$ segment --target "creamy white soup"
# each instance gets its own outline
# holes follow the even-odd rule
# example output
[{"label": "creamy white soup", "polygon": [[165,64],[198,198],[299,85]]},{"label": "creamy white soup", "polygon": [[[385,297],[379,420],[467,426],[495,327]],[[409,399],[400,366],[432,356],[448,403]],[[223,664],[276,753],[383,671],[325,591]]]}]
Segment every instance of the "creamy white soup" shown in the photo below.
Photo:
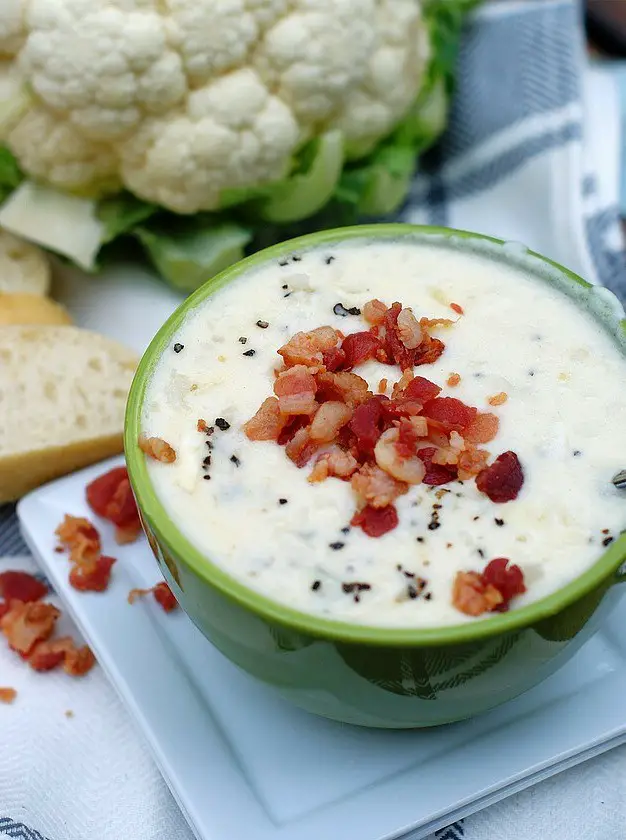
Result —
[{"label": "creamy white soup", "polygon": [[[398,627],[427,627],[453,624],[528,604],[559,589],[590,567],[626,525],[626,497],[610,481],[626,456],[626,363],[613,339],[592,315],[550,284],[487,257],[443,247],[402,242],[357,242],[296,253],[253,270],[214,293],[190,313],[159,360],[145,393],[142,442],[155,492],[180,531],[204,556],[250,587],[297,610],[344,621]],[[169,461],[161,460],[164,440],[173,449]]]}]

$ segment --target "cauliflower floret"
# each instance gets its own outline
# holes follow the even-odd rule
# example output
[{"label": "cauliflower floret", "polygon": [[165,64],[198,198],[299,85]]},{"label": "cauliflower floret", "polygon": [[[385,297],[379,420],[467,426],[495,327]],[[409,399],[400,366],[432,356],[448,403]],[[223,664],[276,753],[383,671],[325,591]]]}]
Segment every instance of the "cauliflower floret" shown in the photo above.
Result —
[{"label": "cauliflower floret", "polygon": [[64,117],[58,117],[43,108],[35,106],[30,108],[19,120],[8,136],[7,145],[19,158],[22,167],[34,176],[59,187],[95,195],[115,191],[120,187],[118,158],[113,149],[107,144],[93,142],[82,135]]},{"label": "cauliflower floret", "polygon": [[285,175],[287,166],[298,139],[298,126],[292,114],[283,102],[270,95],[252,70],[242,69],[226,75],[189,95],[186,113],[146,121],[140,130],[120,147],[123,180],[134,193],[184,213],[191,213],[205,207],[217,207],[222,189],[248,185],[262,180],[272,181]]},{"label": "cauliflower floret", "polygon": [[287,0],[223,0],[219,3],[204,4],[195,0],[167,0],[168,16],[166,22],[169,43],[180,52],[187,73],[192,85],[198,85],[206,82],[213,76],[243,64],[250,49],[257,41],[261,31],[280,17],[287,7]]},{"label": "cauliflower floret", "polygon": [[19,56],[20,69],[42,101],[58,113],[63,113],[85,136],[95,140],[108,140],[126,135],[138,125],[145,113],[156,114],[167,112],[184,98],[187,88],[180,55],[167,47],[164,20],[160,13],[147,10],[122,11],[109,4],[101,8],[91,0],[31,0],[26,21],[31,31]]},{"label": "cauliflower floret", "polygon": [[429,43],[419,7],[413,0],[381,0],[376,10],[378,42],[376,48],[369,57],[367,67],[358,88],[352,91],[339,113],[332,121],[332,126],[343,130],[348,145],[362,153],[366,152],[391,130],[415,100],[417,93],[415,80],[422,78],[429,54]]},{"label": "cauliflower floret", "polygon": [[304,131],[310,125],[327,119],[340,108],[366,72],[369,58],[376,44],[376,31],[372,24],[375,16],[375,0],[303,0],[292,5],[292,11],[269,29],[253,54],[252,62],[269,88],[276,91],[278,96],[289,105],[303,125]]}]

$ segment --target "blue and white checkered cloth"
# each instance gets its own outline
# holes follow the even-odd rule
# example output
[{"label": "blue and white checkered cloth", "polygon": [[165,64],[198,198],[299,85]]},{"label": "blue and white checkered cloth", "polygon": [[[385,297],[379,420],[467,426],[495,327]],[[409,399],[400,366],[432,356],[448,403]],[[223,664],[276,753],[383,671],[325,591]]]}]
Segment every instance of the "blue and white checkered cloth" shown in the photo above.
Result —
[{"label": "blue and white checkered cloth", "polygon": [[[460,62],[458,91],[447,136],[423,165],[400,216],[403,220],[476,230],[526,244],[626,298],[626,267],[618,215],[620,128],[618,97],[612,78],[600,69],[589,70],[584,57],[578,5],[574,0],[502,0],[481,9],[468,27]],[[101,672],[95,670],[88,679],[69,684],[61,675],[48,674],[45,693],[28,669],[22,668],[0,648],[0,683],[19,686],[21,700],[0,716],[0,836],[31,840],[191,840],[191,832]],[[626,750],[624,746],[436,833],[438,840],[530,840],[551,836],[583,840],[617,840],[624,837],[626,821]],[[33,567],[20,537],[12,508],[0,509],[0,567]],[[68,721],[62,710],[75,709],[76,716]]]}]

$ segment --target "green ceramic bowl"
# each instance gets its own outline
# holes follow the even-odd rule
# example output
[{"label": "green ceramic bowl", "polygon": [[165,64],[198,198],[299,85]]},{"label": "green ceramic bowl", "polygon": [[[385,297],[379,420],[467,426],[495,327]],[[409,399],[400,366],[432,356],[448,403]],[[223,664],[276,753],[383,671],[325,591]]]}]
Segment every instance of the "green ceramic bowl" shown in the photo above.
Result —
[{"label": "green ceramic bowl", "polygon": [[593,632],[616,594],[614,584],[626,577],[620,567],[626,558],[626,534],[617,539],[592,568],[556,593],[521,609],[462,624],[430,629],[389,629],[338,622],[295,611],[246,587],[193,547],[177,529],[156,496],[137,442],[141,429],[142,404],[150,372],[188,312],[220,287],[261,264],[292,252],[360,238],[433,243],[482,255],[519,267],[558,287],[593,312],[626,354],[626,323],[623,310],[602,290],[595,289],[573,273],[521,247],[467,232],[396,224],[346,228],[309,235],[262,251],[225,270],[189,297],[159,330],[140,363],[129,397],[124,440],[129,473],[148,539],[161,568],[183,609],[207,638],[234,663],[304,709],[336,720],[365,726],[395,728],[427,727],[471,717],[521,694],[557,670]]}]

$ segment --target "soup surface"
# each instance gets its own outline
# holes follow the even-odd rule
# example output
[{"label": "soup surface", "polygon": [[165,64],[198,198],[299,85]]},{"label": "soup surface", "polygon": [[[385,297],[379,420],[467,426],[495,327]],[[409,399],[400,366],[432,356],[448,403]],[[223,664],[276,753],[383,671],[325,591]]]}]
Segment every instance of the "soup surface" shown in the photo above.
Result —
[{"label": "soup surface", "polygon": [[626,525],[626,498],[610,482],[626,452],[626,360],[599,322],[568,297],[541,280],[489,258],[444,247],[397,242],[357,242],[305,251],[264,265],[220,289],[190,313],[157,364],[145,394],[142,447],[159,455],[154,437],[172,446],[176,460],[147,459],[155,491],[178,528],[207,558],[250,587],[293,608],[344,621],[397,627],[429,627],[470,621],[489,612],[517,608],[557,590],[591,566]]}]

